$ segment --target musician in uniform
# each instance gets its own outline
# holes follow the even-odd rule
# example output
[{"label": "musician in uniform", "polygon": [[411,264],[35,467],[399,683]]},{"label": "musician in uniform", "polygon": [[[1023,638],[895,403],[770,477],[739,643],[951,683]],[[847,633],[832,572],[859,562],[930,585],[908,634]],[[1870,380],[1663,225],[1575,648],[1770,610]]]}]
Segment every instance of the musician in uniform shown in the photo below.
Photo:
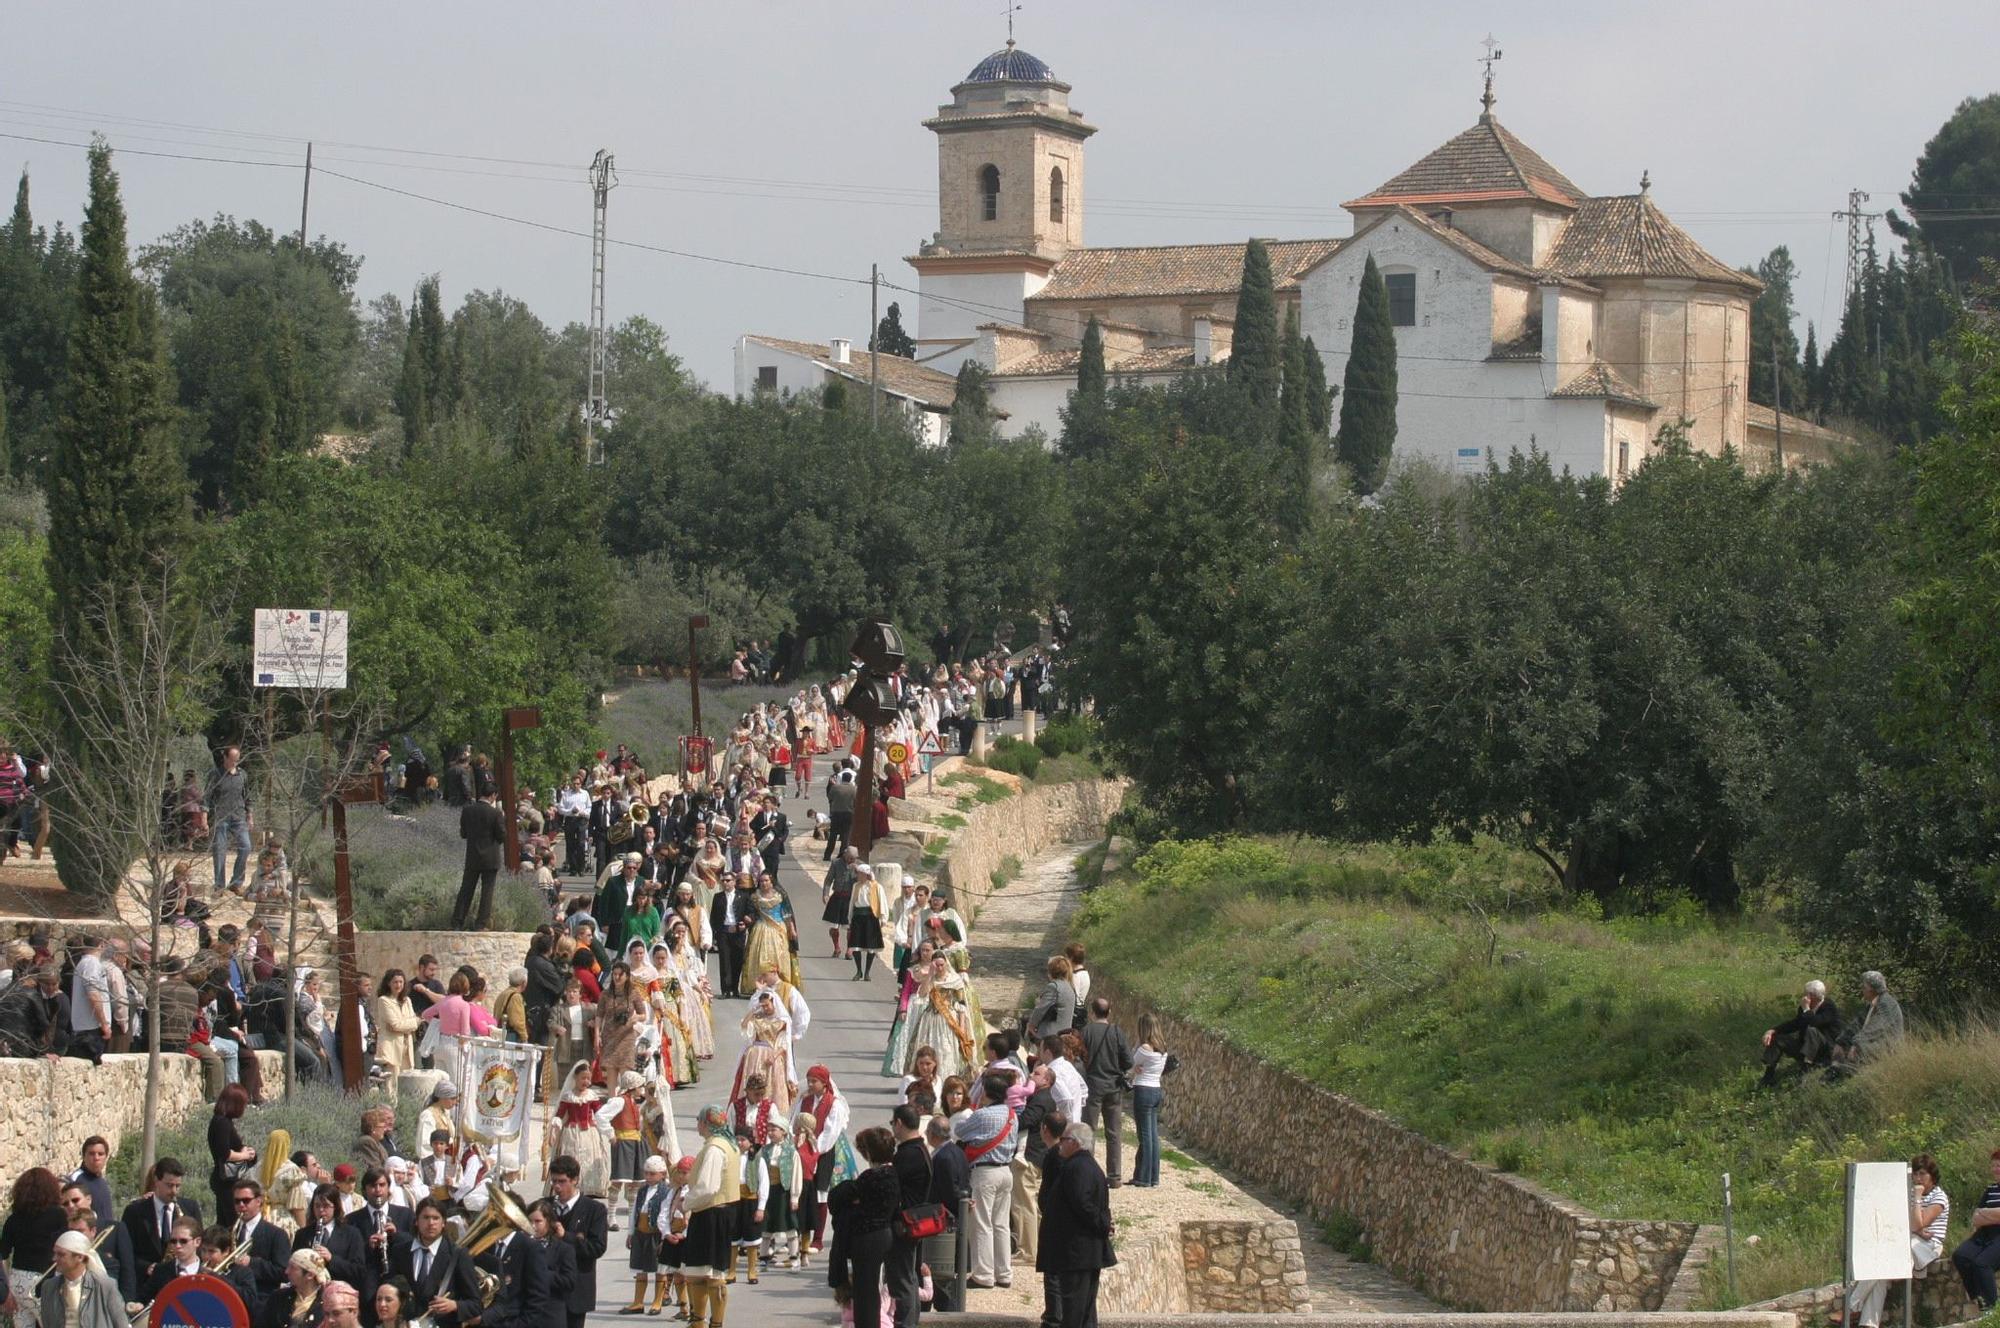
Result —
[{"label": "musician in uniform", "polygon": [[[564,1153],[551,1160],[548,1170],[552,1210],[561,1230],[554,1238],[565,1244],[573,1257],[574,1271],[565,1304],[567,1328],[583,1328],[588,1314],[595,1306],[597,1293],[596,1266],[608,1248],[608,1217],[602,1202],[580,1193],[579,1178],[582,1171],[576,1158]],[[551,1268],[560,1268],[552,1259]]]},{"label": "musician in uniform", "polygon": [[247,1251],[236,1260],[237,1266],[250,1270],[261,1295],[268,1300],[286,1280],[291,1246],[286,1234],[261,1216],[263,1191],[260,1182],[246,1178],[236,1182],[231,1192],[236,1218],[233,1229],[235,1245],[241,1246],[248,1242]]},{"label": "musician in uniform", "polygon": [[[168,1241],[169,1254],[154,1265],[147,1273],[139,1289],[140,1303],[149,1304],[156,1300],[166,1283],[176,1277],[187,1276],[204,1271],[211,1263],[204,1255],[204,1237],[202,1228],[195,1219],[182,1217],[173,1222]],[[231,1272],[242,1276],[244,1285],[254,1291],[254,1283],[240,1270],[232,1268]],[[230,1247],[224,1246],[213,1253],[218,1261]],[[255,1305],[247,1298],[246,1303],[254,1313]]]},{"label": "musician in uniform", "polygon": [[341,1196],[335,1185],[320,1185],[310,1200],[307,1223],[293,1236],[293,1251],[312,1250],[332,1278],[359,1288],[368,1282],[368,1252],[366,1240],[348,1220],[342,1210]]},{"label": "musician in uniform", "polygon": [[426,1196],[414,1206],[412,1234],[396,1244],[391,1256],[391,1272],[406,1279],[415,1291],[414,1303],[441,1328],[455,1328],[480,1316],[483,1305],[478,1280],[474,1275],[473,1261],[444,1235],[445,1215],[442,1204]]},{"label": "musician in uniform", "polygon": [[452,1149],[452,1137],[448,1130],[434,1129],[429,1135],[430,1153],[418,1165],[419,1186],[423,1193],[444,1207],[449,1217],[456,1178],[456,1167]]},{"label": "musician in uniform", "polygon": [[563,1328],[564,1311],[562,1302],[552,1295],[549,1264],[544,1250],[531,1235],[521,1233],[510,1223],[498,1241],[476,1259],[477,1266],[497,1279],[495,1297],[480,1319],[484,1328]]}]

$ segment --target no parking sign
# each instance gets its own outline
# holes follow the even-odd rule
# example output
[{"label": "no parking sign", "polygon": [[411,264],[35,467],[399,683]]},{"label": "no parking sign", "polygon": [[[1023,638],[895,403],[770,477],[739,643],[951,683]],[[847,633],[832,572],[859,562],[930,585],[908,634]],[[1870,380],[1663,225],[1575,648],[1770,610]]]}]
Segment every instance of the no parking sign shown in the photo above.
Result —
[{"label": "no parking sign", "polygon": [[153,1305],[148,1328],[250,1328],[251,1318],[245,1303],[233,1287],[220,1277],[205,1272],[175,1278],[166,1283]]}]

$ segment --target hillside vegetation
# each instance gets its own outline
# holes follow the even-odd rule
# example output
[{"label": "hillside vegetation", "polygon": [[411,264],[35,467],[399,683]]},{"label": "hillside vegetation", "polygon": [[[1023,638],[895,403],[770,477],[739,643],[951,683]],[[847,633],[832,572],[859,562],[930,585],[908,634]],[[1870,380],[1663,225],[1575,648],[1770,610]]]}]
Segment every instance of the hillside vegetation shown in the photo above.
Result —
[{"label": "hillside vegetation", "polygon": [[1839,1086],[1787,1074],[1776,1092],[1756,1092],[1758,1036],[1790,1008],[1807,977],[1823,976],[1845,1013],[1854,1007],[1857,974],[1826,972],[1771,924],[1710,922],[1690,900],[1645,917],[1602,919],[1589,900],[1560,899],[1540,862],[1488,841],[1422,847],[1346,846],[1303,840],[1162,841],[1090,895],[1076,925],[1094,963],[1135,993],[1317,1083],[1384,1111],[1431,1138],[1544,1184],[1607,1216],[1720,1222],[1723,1172],[1733,1173],[1737,1208],[1737,1291],[1732,1298],[1718,1268],[1706,1296],[1716,1306],[1753,1301],[1838,1278],[1843,1163],[1937,1152],[1959,1229],[1985,1183],[1991,1105],[2000,1089],[2000,1034],[1988,1028],[1925,1029],[1920,1009],[1908,1011],[1920,1032],[1900,1054]]}]

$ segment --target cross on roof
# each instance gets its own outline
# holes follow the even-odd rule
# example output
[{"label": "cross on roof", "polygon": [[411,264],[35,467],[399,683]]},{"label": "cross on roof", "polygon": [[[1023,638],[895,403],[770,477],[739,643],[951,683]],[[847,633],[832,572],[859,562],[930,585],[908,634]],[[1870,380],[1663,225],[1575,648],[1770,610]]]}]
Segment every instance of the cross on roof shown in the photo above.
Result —
[{"label": "cross on roof", "polygon": [[1007,20],[1008,32],[1007,44],[1010,48],[1015,45],[1014,32],[1014,15],[1023,7],[1017,0],[1010,0],[1004,11]]},{"label": "cross on roof", "polygon": [[1493,87],[1493,64],[1504,56],[1491,32],[1487,36],[1480,44],[1486,48],[1487,54],[1478,61],[1485,67],[1484,88],[1482,99],[1482,118],[1490,118],[1495,102]]}]

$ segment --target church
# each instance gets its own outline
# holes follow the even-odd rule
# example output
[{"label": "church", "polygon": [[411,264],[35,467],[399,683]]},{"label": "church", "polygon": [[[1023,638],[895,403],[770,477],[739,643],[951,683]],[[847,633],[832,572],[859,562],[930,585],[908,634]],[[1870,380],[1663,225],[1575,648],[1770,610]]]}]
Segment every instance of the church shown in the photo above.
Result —
[{"label": "church", "polygon": [[[1386,182],[1343,205],[1352,222],[1348,236],[1267,241],[1281,325],[1293,308],[1324,359],[1330,383],[1342,382],[1363,265],[1372,255],[1388,287],[1399,357],[1397,460],[1420,457],[1463,473],[1484,469],[1486,454],[1537,448],[1574,473],[1621,478],[1639,465],[1667,426],[1685,420],[1693,446],[1708,453],[1734,447],[1753,467],[1769,457],[1776,416],[1748,402],[1750,308],[1761,283],[1709,254],[1659,208],[1643,175],[1632,194],[1590,195],[1497,121],[1490,71],[1476,122]],[[942,441],[959,366],[971,359],[986,367],[1003,432],[1057,435],[1088,322],[1097,320],[1114,381],[1153,384],[1228,357],[1244,243],[1093,248],[1085,245],[1086,145],[1098,130],[1070,105],[1071,86],[1013,41],[974,67],[923,126],[938,138],[938,231],[907,260],[919,276],[915,360],[881,357],[885,396],[916,416],[928,441]],[[870,354],[841,339],[820,343],[747,335],[736,346],[736,391],[818,392],[827,381],[870,382]],[[1784,455],[1806,460],[1838,438],[1786,415]]]}]

